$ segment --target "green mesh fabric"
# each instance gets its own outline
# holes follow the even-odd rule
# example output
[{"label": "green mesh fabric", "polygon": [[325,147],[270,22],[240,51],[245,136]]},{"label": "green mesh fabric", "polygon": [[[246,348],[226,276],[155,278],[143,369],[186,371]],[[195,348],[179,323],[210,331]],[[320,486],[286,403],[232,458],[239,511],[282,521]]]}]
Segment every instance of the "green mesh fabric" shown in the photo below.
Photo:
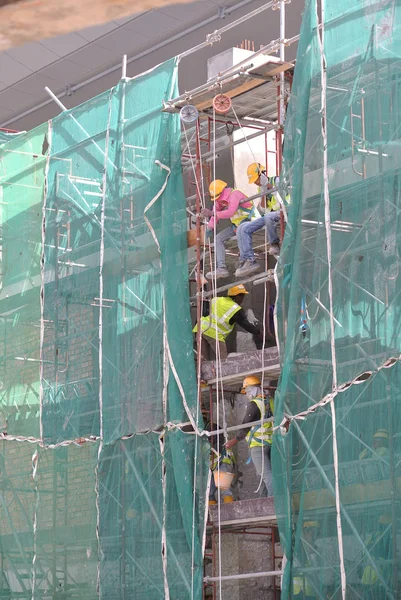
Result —
[{"label": "green mesh fabric", "polygon": [[15,138],[0,149],[0,229],[1,239],[0,270],[1,276],[0,309],[0,398],[1,430],[16,435],[39,436],[40,322],[40,291],[41,277],[40,272],[42,207],[44,194],[45,157],[43,153],[43,142],[47,126],[41,126],[33,131]]},{"label": "green mesh fabric", "polygon": [[[292,201],[279,269],[280,291],[278,318],[283,367],[276,403],[276,426],[273,455],[276,509],[287,561],[283,581],[283,598],[399,598],[401,445],[400,440],[401,407],[399,242],[401,196],[399,159],[401,70],[401,8],[398,2],[367,0],[324,0],[324,61],[320,54],[318,27],[321,23],[320,2],[307,0],[305,9],[291,101],[286,121],[284,184],[291,191]],[[326,166],[323,133],[327,131],[327,162]],[[328,106],[322,113],[322,89]]]},{"label": "green mesh fabric", "polygon": [[11,141],[21,134],[22,133],[12,133],[7,131],[1,130],[0,131],[0,146],[1,146],[10,141]]},{"label": "green mesh fabric", "polygon": [[200,599],[202,594],[202,549],[208,467],[208,443],[194,433],[198,424],[197,391],[189,310],[185,199],[182,184],[179,116],[161,112],[163,100],[178,95],[176,60],[172,60],[137,78],[120,82],[117,87],[72,110],[61,114],[48,124],[5,144],[0,151],[1,282],[0,309],[1,318],[0,405],[2,440],[0,451],[0,598],[130,599]]}]

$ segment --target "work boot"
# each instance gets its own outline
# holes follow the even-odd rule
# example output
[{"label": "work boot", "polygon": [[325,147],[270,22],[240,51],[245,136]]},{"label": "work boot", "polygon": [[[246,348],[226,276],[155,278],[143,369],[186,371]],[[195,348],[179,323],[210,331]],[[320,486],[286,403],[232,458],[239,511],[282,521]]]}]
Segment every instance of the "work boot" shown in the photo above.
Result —
[{"label": "work boot", "polygon": [[237,278],[249,275],[253,273],[255,273],[260,270],[260,265],[254,260],[247,260],[236,270],[235,275]]},{"label": "work boot", "polygon": [[225,266],[221,267],[217,267],[215,271],[208,272],[205,277],[209,280],[213,280],[214,278],[219,279],[226,278],[229,276],[229,272]]},{"label": "work boot", "polygon": [[279,256],[280,252],[280,246],[277,244],[271,244],[268,253],[269,251],[269,254],[276,257]]},{"label": "work boot", "polygon": [[224,496],[223,498],[223,502],[226,503],[230,503],[234,502],[234,499],[232,495],[228,495],[230,496]]}]

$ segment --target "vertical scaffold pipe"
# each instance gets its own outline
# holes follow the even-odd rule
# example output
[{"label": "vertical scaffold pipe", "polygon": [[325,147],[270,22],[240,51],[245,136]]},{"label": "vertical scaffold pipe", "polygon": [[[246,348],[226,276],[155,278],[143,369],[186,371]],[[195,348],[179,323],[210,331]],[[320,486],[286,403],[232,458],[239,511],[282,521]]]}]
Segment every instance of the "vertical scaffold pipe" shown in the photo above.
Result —
[{"label": "vertical scaffold pipe", "polygon": [[201,273],[201,193],[202,186],[201,177],[201,158],[200,135],[200,122],[198,118],[196,125],[196,163],[195,167],[196,187],[196,283],[197,295],[196,316],[198,327],[196,337],[197,359],[198,394],[198,402],[201,402],[201,389],[200,385],[201,369],[201,326],[200,326],[202,311],[201,303],[202,301],[201,292],[202,288]]}]

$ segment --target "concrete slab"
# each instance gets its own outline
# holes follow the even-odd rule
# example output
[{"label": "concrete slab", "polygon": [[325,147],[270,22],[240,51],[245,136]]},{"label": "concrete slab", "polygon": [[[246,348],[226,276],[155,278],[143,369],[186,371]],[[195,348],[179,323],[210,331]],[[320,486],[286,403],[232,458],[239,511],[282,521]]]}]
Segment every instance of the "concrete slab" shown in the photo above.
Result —
[{"label": "concrete slab", "polygon": [[[266,498],[259,498],[248,500],[239,501],[227,504],[222,503],[220,506],[220,522],[222,527],[235,526],[243,526],[253,524],[272,523],[276,523],[276,514],[273,496]],[[219,515],[218,505],[209,507],[209,514],[210,524],[218,525]]]},{"label": "concrete slab", "polygon": [[[252,374],[259,375],[264,374],[264,378],[273,379],[277,378],[280,373],[280,365],[277,346],[263,350],[257,350],[251,351],[241,354],[235,354],[222,361],[220,367],[218,381],[223,381],[240,384],[245,376]],[[201,372],[201,378],[210,384],[217,382],[216,373],[216,361],[206,361],[202,363]]]}]

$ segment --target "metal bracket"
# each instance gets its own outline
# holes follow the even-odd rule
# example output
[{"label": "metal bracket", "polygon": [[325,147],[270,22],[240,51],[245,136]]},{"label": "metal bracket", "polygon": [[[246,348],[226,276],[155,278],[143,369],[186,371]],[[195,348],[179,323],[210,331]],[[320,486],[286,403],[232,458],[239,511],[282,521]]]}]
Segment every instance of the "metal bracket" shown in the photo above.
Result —
[{"label": "metal bracket", "polygon": [[221,19],[225,19],[227,15],[226,10],[227,12],[227,7],[223,5],[218,7],[218,18]]},{"label": "metal bracket", "polygon": [[65,89],[65,95],[70,97],[71,96],[75,93],[75,90],[71,84],[66,84]]}]

